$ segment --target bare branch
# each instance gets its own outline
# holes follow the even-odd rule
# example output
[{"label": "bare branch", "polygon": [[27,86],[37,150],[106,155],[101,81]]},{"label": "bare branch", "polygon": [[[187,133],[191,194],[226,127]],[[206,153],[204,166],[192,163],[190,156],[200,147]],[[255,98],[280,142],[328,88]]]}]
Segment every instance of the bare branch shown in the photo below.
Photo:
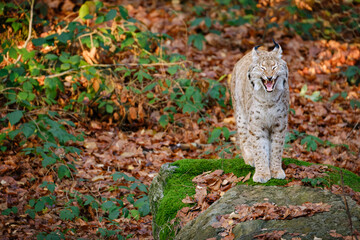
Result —
[{"label": "bare branch", "polygon": [[[180,65],[191,61],[181,61],[179,62],[166,63],[162,62],[160,63],[140,64],[136,63],[120,64],[102,64],[84,65],[79,67],[79,69],[83,69],[89,67],[95,67],[108,68],[122,66],[128,67],[139,66],[149,67],[152,66],[167,66]],[[44,77],[46,78],[53,78],[62,76],[75,72],[79,71],[75,69],[69,69],[69,70],[59,73],[51,75],[48,75]],[[37,79],[41,78],[45,76],[40,76],[40,77],[35,78]]]},{"label": "bare branch", "polygon": [[[32,30],[33,16],[33,12],[34,4],[35,0],[32,0],[31,5],[30,16],[29,25],[28,36],[23,47],[23,48],[27,49],[26,48],[31,38]],[[20,60],[22,55],[20,54],[16,60],[14,64],[17,64]]]}]

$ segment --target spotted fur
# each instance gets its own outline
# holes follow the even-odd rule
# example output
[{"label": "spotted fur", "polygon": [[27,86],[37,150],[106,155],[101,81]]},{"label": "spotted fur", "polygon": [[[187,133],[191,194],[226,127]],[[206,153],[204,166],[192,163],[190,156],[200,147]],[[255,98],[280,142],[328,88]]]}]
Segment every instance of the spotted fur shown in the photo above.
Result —
[{"label": "spotted fur", "polygon": [[270,178],[285,179],[285,174],[282,168],[282,158],[283,148],[288,119],[289,101],[288,69],[286,62],[281,58],[282,48],[275,42],[275,48],[271,51],[267,51],[261,50],[256,47],[237,62],[232,73],[231,82],[232,99],[237,127],[238,139],[243,158],[248,165],[255,166],[254,182],[266,183]]}]

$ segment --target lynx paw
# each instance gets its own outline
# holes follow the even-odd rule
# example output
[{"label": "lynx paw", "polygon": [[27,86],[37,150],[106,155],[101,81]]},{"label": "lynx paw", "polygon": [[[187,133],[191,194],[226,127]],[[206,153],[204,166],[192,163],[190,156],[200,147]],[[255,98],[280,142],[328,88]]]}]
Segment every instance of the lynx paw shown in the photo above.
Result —
[{"label": "lynx paw", "polygon": [[265,183],[269,180],[270,180],[271,176],[270,172],[266,173],[262,172],[260,173],[257,171],[256,171],[253,177],[253,180],[254,182]]},{"label": "lynx paw", "polygon": [[284,179],[286,176],[284,171],[282,170],[284,169],[279,168],[281,169],[271,170],[271,177],[278,179]]}]

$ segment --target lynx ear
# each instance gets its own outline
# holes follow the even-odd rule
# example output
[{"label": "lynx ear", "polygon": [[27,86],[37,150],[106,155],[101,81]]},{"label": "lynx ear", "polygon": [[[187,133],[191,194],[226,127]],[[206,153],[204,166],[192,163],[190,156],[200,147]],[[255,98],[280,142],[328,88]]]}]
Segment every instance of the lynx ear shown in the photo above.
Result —
[{"label": "lynx ear", "polygon": [[282,55],[282,49],[280,45],[273,39],[274,44],[275,46],[273,50],[271,51],[277,54],[280,59]]},{"label": "lynx ear", "polygon": [[258,52],[257,52],[259,47],[261,46],[259,45],[257,46],[255,46],[252,51],[252,55],[253,61],[256,61],[257,60],[259,56],[258,57]]}]

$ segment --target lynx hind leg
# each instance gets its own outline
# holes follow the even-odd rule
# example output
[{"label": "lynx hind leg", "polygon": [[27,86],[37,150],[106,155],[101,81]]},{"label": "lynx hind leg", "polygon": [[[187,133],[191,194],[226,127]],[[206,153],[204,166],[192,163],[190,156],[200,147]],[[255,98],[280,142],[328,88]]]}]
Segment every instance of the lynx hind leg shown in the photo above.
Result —
[{"label": "lynx hind leg", "polygon": [[245,163],[254,167],[254,163],[253,158],[251,152],[251,146],[249,143],[249,141],[247,131],[246,123],[238,114],[237,119],[237,130],[238,134],[237,134],[241,152],[243,158]]},{"label": "lynx hind leg", "polygon": [[244,141],[244,142],[241,147],[241,150],[243,158],[245,163],[253,167],[255,167],[255,165],[253,157],[251,151],[251,146],[248,141]]}]

